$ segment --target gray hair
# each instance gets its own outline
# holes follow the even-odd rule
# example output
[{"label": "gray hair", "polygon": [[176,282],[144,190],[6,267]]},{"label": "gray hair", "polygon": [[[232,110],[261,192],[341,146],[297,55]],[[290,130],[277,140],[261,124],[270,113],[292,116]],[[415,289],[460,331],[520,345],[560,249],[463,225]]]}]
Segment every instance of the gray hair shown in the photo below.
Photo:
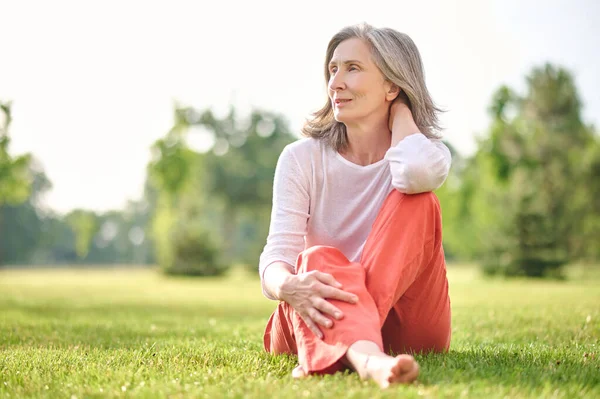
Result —
[{"label": "gray hair", "polygon": [[[426,87],[422,61],[418,50],[412,39],[407,35],[390,28],[376,28],[368,24],[360,24],[345,27],[333,36],[327,47],[325,63],[325,82],[329,82],[330,76],[329,63],[337,46],[346,39],[357,38],[361,39],[369,45],[374,62],[387,80],[393,83],[402,89],[401,94],[411,110],[414,120],[421,133],[430,138],[440,138],[438,133],[441,129],[439,124],[438,113],[443,111],[435,105]],[[345,125],[335,120],[331,103],[328,97],[325,106],[313,114],[313,118],[307,121],[302,129],[303,135],[314,138],[323,139],[337,151],[345,149],[349,145]]]}]

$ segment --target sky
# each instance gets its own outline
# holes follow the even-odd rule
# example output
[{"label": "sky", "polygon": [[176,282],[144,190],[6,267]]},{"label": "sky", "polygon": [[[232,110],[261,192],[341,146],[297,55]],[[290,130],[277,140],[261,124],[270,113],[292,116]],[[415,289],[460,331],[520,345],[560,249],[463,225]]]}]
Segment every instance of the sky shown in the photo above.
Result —
[{"label": "sky", "polygon": [[[503,83],[523,92],[526,76],[532,68],[552,61],[572,71],[584,105],[583,120],[600,127],[600,26],[600,2],[594,0],[546,1],[432,1],[298,1],[128,1],[21,1],[0,0],[0,100],[13,102],[12,154],[31,152],[41,164],[54,187],[46,196],[45,205],[61,213],[77,208],[104,211],[123,208],[127,201],[141,198],[152,143],[171,129],[174,104],[208,108],[222,116],[232,103],[242,115],[254,107],[282,113],[298,135],[304,119],[323,104],[326,91],[322,73],[325,49],[330,37],[346,25],[364,22],[380,27],[390,27],[410,35],[423,57],[427,86],[435,102],[447,111],[441,117],[444,137],[464,155],[471,155],[476,147],[475,138],[485,132],[489,122],[486,111],[492,94]],[[191,144],[200,148],[206,143],[191,140]]]}]

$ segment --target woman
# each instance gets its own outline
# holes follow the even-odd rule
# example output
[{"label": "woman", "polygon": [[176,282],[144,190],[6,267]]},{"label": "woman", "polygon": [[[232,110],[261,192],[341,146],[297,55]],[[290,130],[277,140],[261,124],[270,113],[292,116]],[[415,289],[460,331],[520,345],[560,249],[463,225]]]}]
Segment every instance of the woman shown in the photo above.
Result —
[{"label": "woman", "polygon": [[331,39],[326,52],[325,73],[329,97],[325,105],[302,130],[307,137],[285,147],[276,166],[270,231],[259,265],[264,296],[281,301],[268,322],[264,337],[265,349],[274,354],[298,354],[299,365],[293,372],[294,377],[335,372],[349,366],[363,378],[372,379],[384,388],[393,383],[410,383],[418,377],[419,367],[410,353],[448,350],[451,330],[450,304],[442,242],[440,206],[433,193],[446,179],[451,164],[450,152],[434,133],[438,130],[437,111],[425,85],[422,63],[416,46],[408,36],[388,28],[378,29],[366,24],[344,28]]}]

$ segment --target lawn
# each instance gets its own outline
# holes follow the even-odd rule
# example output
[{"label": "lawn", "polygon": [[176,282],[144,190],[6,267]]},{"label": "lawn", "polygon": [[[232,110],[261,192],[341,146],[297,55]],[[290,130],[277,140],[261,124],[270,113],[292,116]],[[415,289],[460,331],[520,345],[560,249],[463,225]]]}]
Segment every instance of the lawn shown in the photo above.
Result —
[{"label": "lawn", "polygon": [[482,279],[474,268],[450,266],[449,275],[453,315],[453,339],[450,354],[417,357],[422,369],[417,384],[382,391],[373,383],[361,381],[356,374],[341,374],[298,381],[291,379],[290,372],[296,363],[293,358],[271,356],[263,352],[261,343],[264,324],[276,303],[262,298],[258,280],[239,273],[220,279],[194,279],[168,278],[149,270],[0,270],[0,397],[164,397],[249,398],[294,397],[335,398],[436,397],[509,398],[528,397],[561,398],[600,397],[600,279],[580,278],[565,281],[507,281]]}]

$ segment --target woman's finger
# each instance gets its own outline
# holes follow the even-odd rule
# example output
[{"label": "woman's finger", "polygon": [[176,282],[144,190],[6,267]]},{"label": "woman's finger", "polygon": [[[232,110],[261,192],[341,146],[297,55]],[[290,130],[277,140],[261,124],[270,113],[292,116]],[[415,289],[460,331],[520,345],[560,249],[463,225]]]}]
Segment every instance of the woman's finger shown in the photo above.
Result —
[{"label": "woman's finger", "polygon": [[343,313],[335,306],[326,300],[322,298],[317,298],[313,300],[313,306],[318,310],[333,317],[339,321],[343,317]]},{"label": "woman's finger", "polygon": [[333,324],[333,322],[316,309],[315,308],[311,308],[308,312],[309,317],[317,324],[327,328],[331,328]]},{"label": "woman's finger", "polygon": [[333,275],[326,273],[318,271],[314,274],[320,282],[334,287],[341,288],[342,288],[342,284],[337,281],[336,280]]},{"label": "woman's finger", "polygon": [[335,299],[351,303],[358,303],[358,298],[355,294],[345,291],[331,287],[322,287],[319,293],[321,297],[331,299]]},{"label": "woman's finger", "polygon": [[315,335],[321,339],[323,338],[323,335],[321,331],[318,327],[309,316],[305,316],[301,314],[301,317],[308,327]]}]

